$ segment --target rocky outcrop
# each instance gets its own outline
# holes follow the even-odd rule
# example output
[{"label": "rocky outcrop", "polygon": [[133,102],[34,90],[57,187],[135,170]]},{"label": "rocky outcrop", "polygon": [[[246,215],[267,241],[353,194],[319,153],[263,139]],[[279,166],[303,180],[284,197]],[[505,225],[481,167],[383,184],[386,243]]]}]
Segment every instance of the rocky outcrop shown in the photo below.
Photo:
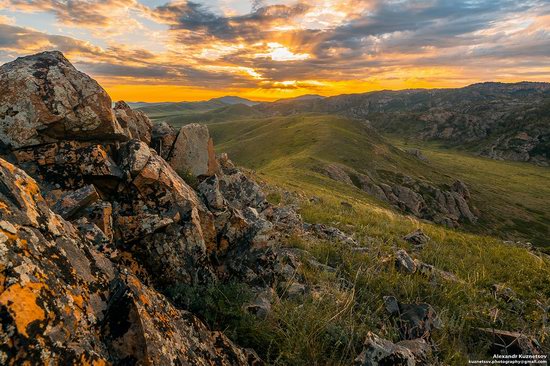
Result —
[{"label": "rocky outcrop", "polygon": [[421,247],[430,241],[430,237],[425,234],[421,229],[418,229],[408,234],[403,237],[403,239],[410,243],[414,246],[417,247]]},{"label": "rocky outcrop", "polygon": [[87,141],[97,139],[123,140],[129,138],[115,118],[111,106],[111,99],[99,84],[86,75],[76,70],[60,52],[45,52],[36,55],[19,58],[0,67],[0,140],[3,145],[16,149],[29,146],[33,146],[60,140],[70,139]]},{"label": "rocky outcrop", "polygon": [[[280,207],[269,204],[259,185],[223,155],[216,159],[207,129],[198,125],[185,126],[178,134],[165,126],[151,129],[151,144],[159,150],[149,147],[149,122],[120,102],[114,107],[121,126],[115,119],[102,89],[87,90],[97,83],[75,70],[59,53],[46,53],[16,61],[1,71],[18,68],[18,73],[26,74],[28,70],[43,70],[46,74],[26,75],[52,84],[52,95],[39,95],[53,110],[39,110],[44,121],[48,121],[46,113],[59,114],[67,96],[71,102],[71,111],[51,123],[66,124],[65,134],[52,134],[52,130],[32,123],[30,131],[19,130],[21,120],[3,119],[3,129],[8,132],[1,154],[19,167],[0,158],[0,314],[2,321],[0,332],[0,363],[118,364],[197,365],[239,365],[260,363],[256,356],[235,346],[222,333],[209,331],[194,315],[173,306],[161,292],[176,284],[204,284],[232,279],[247,281],[259,294],[268,291],[284,278],[278,264],[285,255],[273,248],[280,240],[303,231],[301,218],[292,207]],[[197,179],[197,192],[178,174],[172,165],[185,168]],[[34,116],[38,107],[32,103],[18,106],[21,116]],[[70,79],[75,93],[87,97],[73,100],[66,79]],[[88,117],[99,123],[100,134],[90,130]],[[2,95],[2,108],[13,101]],[[83,115],[80,111],[98,112],[93,115]],[[108,118],[116,129],[105,126]],[[297,294],[300,285],[291,284]]]},{"label": "rocky outcrop", "polygon": [[178,172],[187,172],[195,176],[208,176],[214,174],[217,169],[217,163],[214,150],[213,142],[209,135],[207,127],[199,124],[190,124],[181,128],[173,145],[168,161],[173,168]]},{"label": "rocky outcrop", "polygon": [[339,182],[345,183],[350,185],[354,185],[351,179],[344,169],[338,165],[336,164],[329,164],[324,168],[325,172],[330,178]]},{"label": "rocky outcrop", "polygon": [[184,126],[178,131],[164,122],[153,127],[152,136],[152,146],[172,167],[179,175],[198,177],[214,175],[219,168],[217,160],[215,156],[213,142],[209,135],[207,127],[195,123]]},{"label": "rocky outcrop", "polygon": [[51,211],[41,195],[39,185],[24,172],[0,158],[0,253],[1,286],[0,291],[0,312],[2,321],[0,355],[3,364],[46,364],[52,362],[68,364],[130,363],[168,365],[194,363],[200,364],[241,365],[249,364],[251,355],[235,346],[220,333],[210,331],[193,315],[175,308],[160,294],[95,250],[92,244],[80,235],[73,225]]},{"label": "rocky outcrop", "polygon": [[152,130],[151,147],[154,148],[163,159],[168,160],[172,150],[175,141],[177,137],[177,131],[171,126],[167,122],[154,123]]},{"label": "rocky outcrop", "polygon": [[399,328],[400,334],[402,340],[412,340],[420,338],[429,339],[433,331],[441,327],[441,321],[432,306],[426,303],[412,304],[406,304],[399,302],[394,296],[385,296],[384,301],[386,309],[391,316],[393,316],[397,323]]},{"label": "rocky outcrop", "polygon": [[151,143],[152,135],[152,123],[148,117],[141,111],[137,110],[133,110],[123,101],[118,101],[113,108],[117,120],[123,129],[127,130],[126,134],[131,138],[140,140],[149,145]]},{"label": "rocky outcrop", "polygon": [[428,182],[393,173],[387,175],[394,177],[390,180],[379,177],[375,179],[368,175],[360,173],[350,168],[334,164],[329,164],[324,169],[324,173],[334,180],[350,185],[354,185],[377,199],[390,203],[394,207],[418,217],[451,227],[456,227],[463,223],[475,223],[477,218],[469,204],[470,198],[470,193],[464,182],[456,180],[451,186],[436,186]]}]

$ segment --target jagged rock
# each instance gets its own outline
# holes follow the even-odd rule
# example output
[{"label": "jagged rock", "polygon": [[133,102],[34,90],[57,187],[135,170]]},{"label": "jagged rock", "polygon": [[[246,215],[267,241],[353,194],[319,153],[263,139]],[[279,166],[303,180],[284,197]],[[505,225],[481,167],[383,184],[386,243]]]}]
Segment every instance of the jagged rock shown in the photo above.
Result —
[{"label": "jagged rock", "polygon": [[405,250],[398,250],[396,253],[396,261],[395,259],[396,268],[400,271],[408,273],[415,273],[417,269],[417,265],[416,263]]},{"label": "jagged rock", "polygon": [[97,144],[81,143],[74,141],[68,141],[28,148],[24,148],[14,152],[17,163],[32,175],[42,181],[57,185],[64,189],[77,189],[89,184],[94,184],[96,188],[108,191],[115,188],[124,175],[122,171],[111,158],[106,147]]},{"label": "jagged rock", "polygon": [[342,242],[351,246],[356,247],[359,245],[356,240],[352,237],[347,235],[337,228],[329,226],[322,224],[304,224],[304,229],[311,232],[320,238],[327,240],[336,240]]},{"label": "jagged rock", "polygon": [[444,271],[435,267],[434,266],[420,261],[416,261],[417,270],[416,272],[434,280],[442,279],[446,281],[458,282],[462,282],[457,276],[450,272]]},{"label": "jagged rock", "polygon": [[144,112],[137,110],[133,110],[123,101],[117,101],[113,109],[117,120],[121,126],[123,128],[127,130],[127,135],[131,138],[140,140],[144,142],[148,145],[151,143],[152,133],[152,123]]},{"label": "jagged rock", "polygon": [[403,347],[411,351],[414,357],[417,366],[427,366],[437,364],[434,362],[434,358],[431,345],[423,339],[419,338],[420,339],[398,341],[395,345]]},{"label": "jagged rock", "polygon": [[219,180],[217,176],[214,175],[202,181],[199,185],[197,190],[201,193],[206,204],[211,210],[222,210],[226,205],[222,194],[220,190]]},{"label": "jagged rock", "polygon": [[278,233],[286,235],[287,237],[293,235],[301,235],[303,230],[303,221],[301,217],[297,212],[297,208],[292,206],[271,206],[263,211],[262,212],[262,217],[263,217],[273,224]]},{"label": "jagged rock", "polygon": [[130,184],[123,187],[118,198],[122,202],[115,212],[115,221],[119,229],[120,237],[126,242],[146,236],[172,223],[192,218],[198,222],[201,234],[209,243],[215,237],[212,216],[206,209],[192,188],[185,183],[168,164],[144,143],[137,140],[131,140],[121,147],[119,166],[130,175]]},{"label": "jagged rock", "polygon": [[169,157],[178,134],[176,130],[166,122],[162,122],[153,124],[152,132],[151,147],[155,149],[160,156],[167,160]]},{"label": "jagged rock", "polygon": [[363,350],[359,356],[355,359],[354,364],[356,366],[375,366],[379,365],[406,366],[413,366],[417,365],[414,354],[407,347],[395,344],[387,340],[380,338],[376,334],[369,332],[364,342]]},{"label": "jagged rock", "polygon": [[23,360],[36,365],[58,360],[73,364],[88,362],[92,363],[108,359],[108,355],[102,346],[98,325],[103,319],[103,312],[108,306],[109,283],[114,277],[114,268],[110,262],[86,246],[72,225],[53,213],[42,198],[38,185],[23,171],[0,159],[0,203],[0,217],[5,223],[0,230],[0,279],[0,312],[2,320],[0,358],[4,364],[23,364]]},{"label": "jagged rock", "polygon": [[271,305],[277,295],[273,289],[269,288],[264,289],[257,293],[252,303],[245,306],[245,310],[255,315],[260,318],[266,318],[271,312]]},{"label": "jagged rock", "polygon": [[421,150],[416,148],[412,148],[405,150],[407,153],[414,156],[418,159],[424,162],[428,162],[428,158],[424,155],[423,154]]},{"label": "jagged rock", "polygon": [[71,218],[81,210],[98,200],[99,200],[99,196],[94,186],[92,185],[88,185],[73,191],[68,191],[64,193],[52,207],[52,210],[66,219]]},{"label": "jagged rock", "polygon": [[430,239],[430,237],[423,233],[422,229],[418,229],[415,231],[410,233],[403,237],[403,239],[415,246],[422,246],[426,244]]},{"label": "jagged rock", "polygon": [[111,107],[111,99],[99,84],[86,75],[76,70],[60,52],[54,51],[19,58],[0,67],[0,140],[3,145],[16,149],[67,139],[82,140],[123,140],[128,138],[114,117]]},{"label": "jagged rock", "polygon": [[75,227],[85,239],[94,244],[97,249],[102,249],[111,242],[112,238],[108,238],[100,228],[93,222],[89,222],[87,218],[82,217],[72,222]]},{"label": "jagged rock", "polygon": [[397,319],[401,337],[404,340],[410,340],[420,338],[429,338],[433,330],[441,328],[441,322],[431,305],[425,303],[413,304],[404,304],[397,301],[395,297],[391,296],[384,296],[384,302],[388,313]]},{"label": "jagged rock", "polygon": [[92,223],[98,227],[109,241],[113,241],[113,234],[112,203],[104,201],[99,201],[85,208],[81,216],[85,217],[90,223]]},{"label": "jagged rock", "polygon": [[523,355],[540,355],[544,354],[541,346],[535,339],[525,334],[519,332],[515,332],[495,329],[493,328],[479,328],[477,329],[493,339],[491,354]]},{"label": "jagged rock", "polygon": [[221,173],[219,177],[219,181],[220,191],[230,206],[241,210],[247,207],[251,207],[261,212],[269,205],[267,201],[264,193],[259,185],[234,166],[232,162],[227,157],[227,155],[222,154],[219,159],[221,169]]},{"label": "jagged rock", "polygon": [[471,195],[469,189],[464,182],[458,180],[453,183],[452,188],[453,191],[459,193],[462,197],[466,199],[470,199]]},{"label": "jagged rock", "polygon": [[166,298],[142,284],[137,278],[129,275],[118,283],[118,288],[112,300],[103,326],[103,330],[110,352],[113,356],[115,363],[122,363],[131,360],[137,364],[174,365],[196,364],[239,365],[260,364],[260,359],[250,360],[250,353],[238,348],[220,332],[211,332],[194,316],[187,312],[176,309]]},{"label": "jagged rock", "polygon": [[215,156],[213,142],[209,135],[208,127],[194,123],[182,127],[179,132],[171,150],[170,154],[167,160],[174,170],[180,174],[190,174],[196,177],[203,176],[212,176],[218,169],[218,165]]},{"label": "jagged rock", "polygon": [[353,185],[353,183],[350,177],[343,168],[336,164],[330,164],[324,167],[325,174],[329,176],[331,179],[344,183],[351,185]]},{"label": "jagged rock", "polygon": [[5,364],[42,364],[51,362],[69,364],[105,364],[125,362],[152,363],[159,365],[191,364],[247,365],[261,362],[250,353],[238,348],[219,332],[211,332],[193,315],[176,309],[160,294],[144,285],[134,275],[124,275],[105,257],[94,250],[72,225],[53,213],[42,198],[37,183],[19,169],[0,158],[0,252],[0,314],[2,319],[0,357]]},{"label": "jagged rock", "polygon": [[[363,174],[356,174],[361,189],[370,195],[378,199],[383,201],[396,202],[397,198],[393,194],[389,197],[387,196],[385,191],[382,187],[382,184],[378,185],[368,176]],[[386,185],[386,191],[391,192],[391,187]]]},{"label": "jagged rock", "polygon": [[[475,222],[477,219],[469,205],[470,193],[466,185],[460,181],[456,181],[450,188],[445,186],[439,188],[427,182],[414,179],[414,178],[397,174],[393,180],[379,181],[383,178],[374,179],[368,175],[357,172],[350,168],[343,168],[336,164],[331,164],[324,168],[324,173],[333,179],[347,184],[356,186],[375,198],[389,203],[402,211],[410,213],[418,217],[451,227],[456,227],[463,222]],[[351,209],[350,204],[343,204],[343,207]]]},{"label": "jagged rock", "polygon": [[426,209],[427,205],[424,199],[421,195],[409,188],[404,186],[398,185],[394,185],[392,190],[398,201],[397,203],[404,209],[409,211],[415,215],[420,217]]},{"label": "jagged rock", "polygon": [[287,286],[285,290],[285,294],[288,298],[293,299],[298,299],[305,295],[306,291],[306,287],[305,285],[298,282],[292,282],[291,284]]}]

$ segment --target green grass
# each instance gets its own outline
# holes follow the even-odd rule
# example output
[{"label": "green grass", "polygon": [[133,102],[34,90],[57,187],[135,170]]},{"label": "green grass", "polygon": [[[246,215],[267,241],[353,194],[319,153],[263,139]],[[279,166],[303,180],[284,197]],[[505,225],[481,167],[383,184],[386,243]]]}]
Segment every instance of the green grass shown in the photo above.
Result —
[{"label": "green grass", "polygon": [[[460,151],[443,149],[433,144],[421,145],[392,138],[388,141],[356,121],[336,116],[308,114],[288,117],[257,118],[230,120],[208,124],[218,152],[225,151],[238,164],[258,171],[269,177],[285,176],[296,176],[299,183],[301,177],[310,176],[309,172],[318,170],[329,162],[341,163],[363,173],[392,177],[396,172],[421,180],[426,180],[436,185],[450,185],[456,178],[465,181],[471,189],[473,206],[480,212],[478,224],[464,227],[467,231],[498,236],[505,239],[528,241],[540,247],[549,247],[550,227],[550,169],[529,164],[498,161],[471,155]],[[430,161],[426,164],[401,150],[413,146],[421,148]],[[384,203],[377,203],[385,207]]]},{"label": "green grass", "polygon": [[[242,310],[243,298],[231,293],[231,288],[237,288],[242,295],[248,293],[238,287],[219,285],[220,290],[200,292],[197,296],[199,304],[212,303],[217,305],[196,307],[197,313],[206,312],[207,321],[213,328],[223,330],[242,346],[253,348],[271,365],[349,365],[362,349],[362,342],[369,330],[393,341],[399,341],[396,327],[383,308],[383,295],[394,295],[402,302],[427,302],[433,306],[443,321],[443,328],[432,333],[437,356],[445,365],[465,365],[468,358],[482,358],[489,348],[489,340],[478,333],[477,326],[526,332],[534,336],[549,350],[550,328],[545,324],[543,306],[550,306],[550,262],[547,257],[533,254],[522,248],[505,244],[496,238],[466,233],[415,220],[379,207],[349,186],[334,182],[313,172],[310,176],[293,177],[283,174],[277,177],[260,175],[276,187],[270,195],[282,188],[295,191],[300,198],[301,214],[306,221],[334,225],[356,237],[367,250],[363,253],[354,252],[344,244],[295,237],[285,245],[306,250],[320,262],[336,268],[336,273],[324,272],[305,263],[300,271],[312,291],[302,299],[276,301],[267,319],[255,319]],[[417,258],[455,275],[460,281],[432,280],[419,274],[410,275],[397,272],[392,258],[396,248],[405,248]],[[494,297],[490,291],[492,284],[502,284],[514,290],[525,305],[522,313],[503,301]],[[420,227],[433,239],[421,250],[415,253],[402,236]],[[343,200],[352,204],[352,211],[341,206]],[[209,297],[217,293],[224,293],[212,302]],[[308,200],[314,195],[320,199],[316,204]]]},{"label": "green grass", "polygon": [[[432,335],[436,354],[443,364],[460,365],[486,354],[490,341],[476,331],[476,327],[490,327],[527,333],[536,337],[548,352],[550,348],[546,309],[550,306],[550,262],[547,256],[505,243],[500,238],[508,236],[533,240],[544,246],[548,231],[549,170],[527,164],[498,162],[428,145],[419,146],[431,162],[425,165],[402,151],[403,143],[392,139],[393,146],[383,138],[356,122],[338,116],[312,115],[219,121],[208,125],[219,152],[226,151],[237,164],[253,169],[258,178],[267,182],[271,189],[267,196],[273,204],[285,203],[284,190],[294,192],[299,199],[300,212],[306,222],[330,224],[354,235],[367,250],[359,254],[343,244],[300,238],[291,239],[286,245],[305,249],[319,261],[338,269],[335,273],[323,272],[306,264],[300,270],[312,292],[299,300],[282,300],[274,304],[271,314],[264,320],[252,319],[243,312],[238,299],[222,322],[209,322],[214,328],[224,330],[242,346],[254,348],[270,365],[349,365],[361,350],[364,337],[369,330],[393,341],[398,341],[395,325],[383,309],[383,295],[394,295],[402,302],[427,302],[433,306],[445,324]],[[328,162],[337,162],[364,172],[377,171],[398,172],[439,183],[448,183],[459,177],[470,186],[475,204],[483,215],[482,226],[458,230],[446,228],[400,214],[356,188],[330,179],[319,172],[319,167]],[[433,280],[419,274],[409,275],[395,271],[393,254],[397,248],[413,249],[401,238],[419,227],[433,239],[423,249],[412,254],[418,259],[455,275],[459,281]],[[520,311],[492,294],[490,289],[495,283],[510,287],[524,304]],[[352,205],[351,211],[340,204],[344,201]]]},{"label": "green grass", "polygon": [[[439,349],[439,358],[446,364],[464,365],[468,357],[481,356],[486,350],[488,339],[479,336],[476,327],[494,327],[499,329],[520,330],[539,337],[548,350],[548,329],[544,322],[545,313],[542,307],[550,305],[550,270],[548,258],[541,255],[535,255],[522,248],[506,244],[493,237],[470,234],[425,223],[380,209],[342,185],[335,196],[335,190],[324,184],[319,185],[312,179],[305,185],[302,177],[298,182],[287,181],[292,186],[299,185],[301,194],[314,194],[321,198],[321,203],[303,203],[301,212],[305,220],[335,225],[356,235],[369,249],[364,255],[351,252],[347,247],[330,243],[308,242],[298,244],[308,250],[322,262],[339,268],[339,274],[355,286],[351,289],[338,289],[344,292],[335,299],[354,295],[354,306],[326,325],[328,331],[335,323],[347,330],[347,336],[364,335],[367,329],[371,329],[390,339],[397,340],[395,331],[382,306],[382,295],[392,295],[404,302],[428,302],[439,312],[445,327],[434,333],[434,341]],[[419,259],[456,275],[462,282],[440,280],[435,283],[419,275],[405,275],[395,271],[392,260],[384,261],[392,256],[396,246],[412,251],[409,245],[402,240],[402,236],[419,227],[433,239],[429,244],[415,255]],[[514,290],[525,304],[523,314],[518,314],[514,308],[491,295],[490,289],[493,284],[502,284]],[[315,274],[308,277],[329,288],[336,283],[335,278]],[[353,204],[353,212],[343,209],[340,204],[343,199]],[[332,313],[342,308],[341,302],[333,301]],[[286,184],[278,179],[277,184]]]},{"label": "green grass", "polygon": [[392,144],[405,148],[415,147],[421,149],[424,155],[428,157],[432,166],[442,170],[452,171],[454,176],[467,182],[472,192],[472,200],[482,213],[478,226],[469,228],[475,231],[480,232],[484,231],[492,234],[511,239],[519,237],[542,247],[550,248],[550,169],[524,163],[501,161],[471,155],[464,152],[442,148],[437,143],[404,142],[398,138],[391,138]]}]

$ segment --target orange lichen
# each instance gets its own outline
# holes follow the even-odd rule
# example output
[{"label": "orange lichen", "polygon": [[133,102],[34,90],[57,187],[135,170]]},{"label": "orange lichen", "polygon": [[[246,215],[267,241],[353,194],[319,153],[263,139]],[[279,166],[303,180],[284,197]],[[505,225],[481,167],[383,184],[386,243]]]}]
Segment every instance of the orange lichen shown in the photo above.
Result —
[{"label": "orange lichen", "polygon": [[78,307],[82,309],[84,305],[84,300],[82,296],[83,295],[73,295],[72,297],[74,302]]},{"label": "orange lichen", "polygon": [[16,240],[17,238],[18,237],[14,234],[9,232],[10,231],[3,230],[1,227],[0,229],[0,233],[4,235],[10,240]]},{"label": "orange lichen", "polygon": [[105,366],[109,364],[103,359],[94,359],[90,360],[88,355],[83,354],[80,359],[80,365],[85,366]]},{"label": "orange lichen", "polygon": [[5,211],[3,212],[9,213],[10,211],[8,207],[5,203],[0,201],[0,210]]},{"label": "orange lichen", "polygon": [[15,284],[7,288],[4,292],[0,294],[0,304],[1,304],[7,307],[12,317],[14,318],[18,332],[28,338],[27,328],[31,322],[45,320],[45,313],[43,309],[37,305],[36,301],[40,291],[44,286],[43,284],[35,283],[27,283],[24,287],[19,284]]},{"label": "orange lichen", "polygon": [[8,162],[2,159],[0,159],[0,165],[1,167],[6,169],[12,173],[16,172],[15,171],[15,166]]}]

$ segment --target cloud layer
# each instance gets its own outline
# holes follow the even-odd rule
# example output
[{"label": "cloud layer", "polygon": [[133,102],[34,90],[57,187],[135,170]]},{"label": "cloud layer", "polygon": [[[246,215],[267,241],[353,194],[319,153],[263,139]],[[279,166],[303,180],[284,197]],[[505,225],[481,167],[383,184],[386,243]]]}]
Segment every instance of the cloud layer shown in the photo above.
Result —
[{"label": "cloud layer", "polygon": [[456,86],[484,80],[514,81],[525,80],[550,81],[550,3],[545,0],[512,1],[508,0],[451,1],[447,0],[368,0],[240,1],[234,0],[197,2],[177,1],[151,6],[152,1],[118,0],[0,0],[0,24],[0,62],[8,61],[15,56],[51,49],[60,49],[84,71],[90,73],[122,97],[130,89],[145,84],[143,100],[162,100],[162,95],[147,95],[152,87],[166,91],[164,99],[193,99],[198,96],[232,93],[261,98],[276,98],[313,92],[326,95],[386,88]]}]

